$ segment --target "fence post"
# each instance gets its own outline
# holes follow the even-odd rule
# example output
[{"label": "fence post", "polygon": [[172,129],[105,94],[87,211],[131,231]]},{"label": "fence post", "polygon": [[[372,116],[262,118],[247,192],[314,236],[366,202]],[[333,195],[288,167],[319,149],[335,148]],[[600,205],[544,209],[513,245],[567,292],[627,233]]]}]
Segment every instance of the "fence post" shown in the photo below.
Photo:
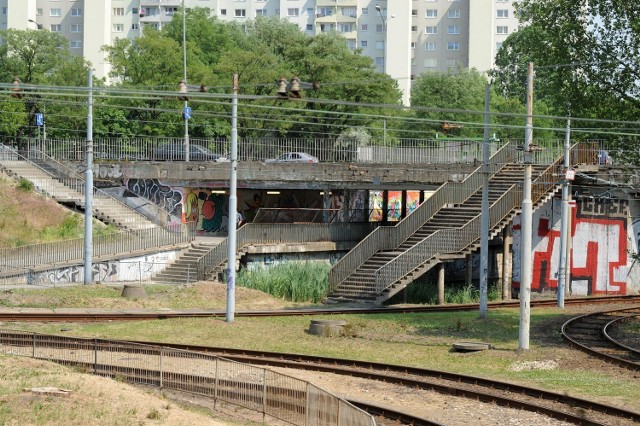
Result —
[{"label": "fence post", "polygon": [[218,380],[219,374],[219,357],[216,356],[215,361],[215,371],[214,392],[214,409],[216,409],[218,394],[218,388],[219,384]]},{"label": "fence post", "polygon": [[265,423],[267,406],[267,371],[265,368],[263,371],[263,423]]},{"label": "fence post", "polygon": [[139,271],[139,284],[142,285],[142,280],[141,265],[141,261],[138,261]]},{"label": "fence post", "polygon": [[160,348],[160,354],[159,367],[160,381],[159,385],[161,391],[163,387],[163,348]]},{"label": "fence post", "polygon": [[97,374],[97,338],[94,338],[94,374]]},{"label": "fence post", "polygon": [[37,335],[34,331],[32,342],[33,342],[32,347],[32,358],[35,358],[36,344],[36,337]]},{"label": "fence post", "polygon": [[310,397],[309,390],[310,384],[308,381],[306,385],[305,402],[305,418],[304,425],[307,426],[310,424]]}]

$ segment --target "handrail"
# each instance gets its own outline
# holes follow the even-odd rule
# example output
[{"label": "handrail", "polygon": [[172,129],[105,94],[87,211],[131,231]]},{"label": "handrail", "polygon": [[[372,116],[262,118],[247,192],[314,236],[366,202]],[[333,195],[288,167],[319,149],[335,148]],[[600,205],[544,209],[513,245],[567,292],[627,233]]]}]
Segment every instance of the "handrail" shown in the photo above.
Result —
[{"label": "handrail", "polygon": [[[375,292],[379,295],[387,288],[440,253],[459,253],[478,240],[480,232],[480,225],[481,215],[477,215],[470,221],[460,228],[438,230],[375,271]],[[515,183],[489,208],[490,224],[489,230],[498,226],[509,213],[520,206],[522,198],[522,189]],[[538,203],[550,189],[558,185],[558,169],[563,161],[562,156],[547,167],[532,183],[531,199],[533,204]],[[572,152],[580,152],[581,144],[576,144],[571,147]]]},{"label": "handrail", "polygon": [[[334,291],[344,279],[378,251],[383,250],[389,250],[399,246],[404,241],[412,235],[421,227],[447,203],[461,203],[475,193],[482,186],[482,178],[481,167],[479,167],[463,181],[459,183],[447,182],[437,190],[423,203],[414,211],[393,227],[383,226],[378,228],[364,239],[345,256],[340,259],[330,271],[329,282],[330,291]],[[491,157],[490,166],[490,174],[494,174],[505,164],[509,162],[515,154],[515,143],[507,143]]]},{"label": "handrail", "polygon": [[[86,193],[86,181],[74,171],[69,168],[44,152],[35,148],[31,148],[26,157],[15,150],[16,155],[26,160],[45,173],[67,186],[68,180],[74,184],[70,187],[82,195]],[[95,198],[108,199],[140,216],[140,218],[149,221],[149,219],[135,209],[128,206],[128,205],[102,190],[93,186],[93,193]],[[64,177],[57,176],[42,167],[34,160],[45,160],[49,163],[55,164],[55,170],[64,173]],[[167,218],[171,214],[154,203],[155,208]],[[2,146],[6,149],[13,150],[13,148]],[[78,186],[76,182],[81,182]]]},{"label": "handrail", "polygon": [[[335,242],[359,241],[373,229],[378,224],[369,222],[353,223],[307,224],[275,223],[272,224],[255,223],[247,223],[238,229],[236,235],[236,248],[251,244],[303,243],[328,241]],[[198,274],[198,279],[205,279],[206,272],[223,264],[228,259],[228,238],[225,238],[210,251],[199,258],[197,262]]]},{"label": "handrail", "polygon": [[[113,256],[155,248],[160,248],[193,241],[195,237],[195,221],[184,224],[173,224],[162,227],[147,228],[135,231],[124,231],[107,235],[94,236],[92,248],[94,258]],[[9,270],[33,268],[39,266],[82,261],[84,257],[84,238],[78,238],[69,240],[46,243],[34,244],[13,248],[6,248],[0,249],[1,271],[5,272]]]}]

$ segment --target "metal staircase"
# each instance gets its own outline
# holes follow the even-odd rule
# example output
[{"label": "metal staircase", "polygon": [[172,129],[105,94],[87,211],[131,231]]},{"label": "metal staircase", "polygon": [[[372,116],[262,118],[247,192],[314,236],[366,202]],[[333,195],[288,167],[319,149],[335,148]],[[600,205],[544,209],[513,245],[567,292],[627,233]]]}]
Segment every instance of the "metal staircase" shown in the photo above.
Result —
[{"label": "metal staircase", "polygon": [[[61,204],[68,204],[85,210],[85,181],[79,177],[73,176],[70,172],[64,173],[57,170],[65,167],[59,164],[54,164],[55,160],[47,157],[42,153],[35,151],[27,158],[21,155],[15,149],[0,145],[0,170],[17,179],[25,179],[33,183],[36,190],[49,196]],[[112,224],[129,231],[152,228],[158,226],[144,216],[113,197],[93,187],[92,208],[92,213],[95,218],[107,224]]]},{"label": "metal staircase", "polygon": [[[446,258],[463,257],[477,249],[480,244],[482,181],[481,167],[462,182],[445,184],[417,209],[395,226],[382,226],[373,232],[337,263],[332,270],[329,278],[330,298],[346,299],[381,304]],[[494,237],[520,212],[522,199],[522,186],[524,165],[517,162],[519,154],[515,144],[507,144],[492,157],[490,163],[489,194],[490,238]],[[533,167],[532,201],[535,208],[551,197],[560,187],[558,174],[563,158],[557,158],[553,164]]]}]

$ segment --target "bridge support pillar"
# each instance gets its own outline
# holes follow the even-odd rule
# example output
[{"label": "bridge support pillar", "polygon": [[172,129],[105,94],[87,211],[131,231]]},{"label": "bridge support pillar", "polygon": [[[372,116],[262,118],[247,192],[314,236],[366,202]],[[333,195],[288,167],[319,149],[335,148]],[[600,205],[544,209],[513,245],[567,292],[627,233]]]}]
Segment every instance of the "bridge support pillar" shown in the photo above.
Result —
[{"label": "bridge support pillar", "polygon": [[445,262],[440,262],[438,272],[437,295],[437,301],[438,305],[445,305]]},{"label": "bridge support pillar", "polygon": [[511,246],[513,241],[513,237],[508,226],[503,230],[503,234],[502,273],[501,271],[502,279],[501,278],[502,286],[502,300],[510,300],[511,298],[512,260]]},{"label": "bridge support pillar", "polygon": [[468,289],[472,284],[473,268],[472,254],[467,254],[465,258],[465,285]]}]

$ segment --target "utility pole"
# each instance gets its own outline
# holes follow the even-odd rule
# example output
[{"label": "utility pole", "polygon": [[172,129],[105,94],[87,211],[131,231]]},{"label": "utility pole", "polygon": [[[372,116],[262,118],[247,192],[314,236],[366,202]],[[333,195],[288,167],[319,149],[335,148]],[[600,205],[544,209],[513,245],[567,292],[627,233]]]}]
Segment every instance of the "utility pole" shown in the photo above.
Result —
[{"label": "utility pole", "polygon": [[[184,126],[184,154],[185,162],[189,162],[190,158],[189,129],[188,131],[189,124],[188,101],[188,97],[185,97],[183,112]],[[182,9],[183,41],[183,79],[186,88],[187,82],[187,67],[186,44],[186,15],[185,0],[182,0]]]},{"label": "utility pole", "polygon": [[237,162],[238,158],[237,147],[237,117],[238,95],[238,74],[233,74],[233,85],[231,135],[231,162],[230,191],[228,213],[228,258],[227,281],[227,303],[226,322],[231,323],[234,321],[235,309],[235,286],[236,272],[235,268],[236,258],[236,229],[237,223],[236,219],[237,211]]},{"label": "utility pole", "polygon": [[487,314],[488,304],[488,296],[487,292],[488,282],[488,253],[489,216],[489,135],[490,113],[490,84],[487,83],[485,87],[484,133],[482,152],[483,161],[482,170],[482,178],[483,176],[482,189],[481,218],[480,271],[480,282],[479,286],[480,292],[480,318],[485,318]]},{"label": "utility pole", "polygon": [[84,241],[84,284],[92,284],[92,258],[93,254],[92,245],[92,221],[93,217],[92,213],[93,179],[92,162],[93,164],[93,119],[92,115],[93,103],[92,88],[93,70],[89,68],[88,77],[88,105],[87,128],[86,155],[85,186],[85,218]]},{"label": "utility pole", "polygon": [[564,308],[564,299],[566,283],[567,269],[567,255],[568,237],[569,231],[568,227],[569,217],[569,207],[570,179],[571,175],[570,168],[570,119],[567,119],[564,149],[564,167],[565,175],[563,180],[562,189],[561,227],[560,242],[560,254],[558,274],[557,301],[558,308]]},{"label": "utility pole", "polygon": [[525,128],[525,139],[523,148],[525,169],[521,224],[521,257],[520,268],[521,266],[520,292],[519,296],[520,302],[519,350],[529,350],[530,308],[532,269],[531,255],[532,243],[532,202],[531,198],[532,186],[532,163],[531,146],[533,134],[533,63],[528,63],[527,88],[527,112]]}]

